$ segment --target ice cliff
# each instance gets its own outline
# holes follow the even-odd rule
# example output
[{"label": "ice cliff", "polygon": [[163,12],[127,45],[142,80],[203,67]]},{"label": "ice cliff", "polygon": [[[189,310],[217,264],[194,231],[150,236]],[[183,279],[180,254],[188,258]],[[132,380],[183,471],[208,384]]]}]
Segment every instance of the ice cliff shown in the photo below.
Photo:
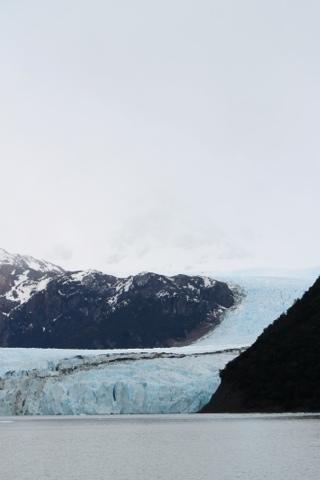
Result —
[{"label": "ice cliff", "polygon": [[[175,352],[171,350],[163,351],[150,351],[89,354],[63,351],[35,350],[27,352],[23,349],[1,349],[0,358],[6,358],[1,367],[0,376],[0,415],[55,415],[98,414],[171,413],[196,412],[207,403],[219,383],[219,370],[240,352],[236,350],[222,352],[194,351],[189,347]],[[8,365],[14,365],[16,370],[7,370]]]}]

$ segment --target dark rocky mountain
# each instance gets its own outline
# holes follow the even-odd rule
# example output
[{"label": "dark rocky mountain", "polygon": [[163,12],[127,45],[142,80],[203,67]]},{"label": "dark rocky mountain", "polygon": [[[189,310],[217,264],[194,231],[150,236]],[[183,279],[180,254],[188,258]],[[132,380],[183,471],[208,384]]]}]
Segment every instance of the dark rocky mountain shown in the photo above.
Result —
[{"label": "dark rocky mountain", "polygon": [[0,249],[0,346],[16,347],[71,348],[126,348],[168,346],[187,342],[214,327],[221,319],[225,310],[235,304],[237,292],[226,284],[207,277],[179,275],[171,277],[148,272],[125,278],[120,278],[95,271],[68,272],[52,264],[17,255],[12,255]]},{"label": "dark rocky mountain", "polygon": [[253,412],[320,411],[320,277],[304,296],[299,300],[284,314],[265,330],[253,345],[238,357],[227,365],[221,373],[222,382],[220,386],[203,412]]},{"label": "dark rocky mountain", "polygon": [[23,256],[16,254],[11,254],[0,248],[0,344],[5,345],[5,338],[8,334],[8,329],[10,317],[23,303],[28,302],[32,295],[46,288],[49,281],[58,276],[64,273],[63,269],[48,262],[40,261],[28,256]]}]

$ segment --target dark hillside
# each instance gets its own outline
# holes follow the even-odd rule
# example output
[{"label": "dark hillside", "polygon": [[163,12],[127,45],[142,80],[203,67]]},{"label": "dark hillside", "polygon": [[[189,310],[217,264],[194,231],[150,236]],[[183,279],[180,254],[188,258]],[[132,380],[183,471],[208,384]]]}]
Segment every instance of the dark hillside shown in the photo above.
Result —
[{"label": "dark hillside", "polygon": [[230,363],[226,367],[221,373],[222,383],[203,412],[273,412],[296,411],[320,411],[320,277],[314,285],[284,314],[265,330],[251,347]]}]

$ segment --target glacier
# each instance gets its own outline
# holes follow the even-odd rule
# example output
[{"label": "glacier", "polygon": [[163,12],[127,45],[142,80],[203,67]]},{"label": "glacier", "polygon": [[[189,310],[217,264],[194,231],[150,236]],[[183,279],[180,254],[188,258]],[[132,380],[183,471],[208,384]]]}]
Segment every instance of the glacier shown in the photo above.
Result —
[{"label": "glacier", "polygon": [[220,383],[219,371],[244,348],[252,343],[265,327],[290,306],[297,297],[301,296],[311,283],[310,278],[295,278],[291,279],[264,277],[233,277],[232,280],[244,290],[246,296],[241,303],[231,311],[227,312],[221,324],[213,331],[190,346],[160,349],[124,350],[71,350],[4,348],[0,349],[0,415],[49,415],[165,413],[190,413],[198,411],[207,403]]},{"label": "glacier", "polygon": [[235,283],[242,289],[244,296],[242,300],[237,306],[226,313],[222,322],[211,332],[197,341],[197,345],[203,346],[208,345],[213,346],[217,349],[221,348],[239,346],[247,346],[251,345],[267,326],[280,316],[284,312],[310,287],[317,277],[316,273],[292,277],[264,276],[243,276],[222,277],[221,279],[228,282],[230,284]]},{"label": "glacier", "polygon": [[[0,358],[7,357],[1,367],[0,390],[0,415],[40,415],[114,414],[163,413],[183,413],[196,412],[207,403],[219,383],[219,371],[226,363],[239,354],[238,350],[211,352],[207,350],[193,352],[189,347],[173,352],[171,348],[166,351],[122,351],[118,353],[111,351],[97,354],[83,351],[54,351],[37,349],[33,352],[27,352],[23,349],[1,349]],[[26,369],[22,367],[24,357],[29,357]],[[8,364],[16,365],[14,370],[7,370]]]}]

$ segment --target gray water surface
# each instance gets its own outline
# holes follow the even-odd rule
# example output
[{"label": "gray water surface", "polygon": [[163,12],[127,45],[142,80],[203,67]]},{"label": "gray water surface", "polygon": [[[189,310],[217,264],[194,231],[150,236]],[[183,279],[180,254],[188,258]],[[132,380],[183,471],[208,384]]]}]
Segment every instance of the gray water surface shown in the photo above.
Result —
[{"label": "gray water surface", "polygon": [[81,417],[0,417],[0,452],[1,480],[103,480],[107,479],[118,480],[214,480],[258,480],[262,479],[283,480],[318,480],[320,476],[320,415],[311,415],[153,415],[147,416]]}]

